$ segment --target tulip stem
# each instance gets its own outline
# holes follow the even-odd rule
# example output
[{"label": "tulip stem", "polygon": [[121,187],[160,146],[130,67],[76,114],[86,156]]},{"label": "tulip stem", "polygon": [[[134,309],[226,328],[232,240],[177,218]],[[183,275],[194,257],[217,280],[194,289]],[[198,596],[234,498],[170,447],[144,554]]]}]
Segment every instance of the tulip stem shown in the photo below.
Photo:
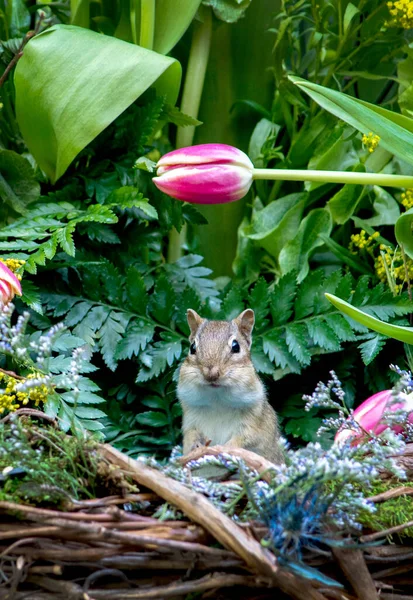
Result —
[{"label": "tulip stem", "polygon": [[413,187],[413,177],[409,176],[385,174],[333,171],[273,169],[254,169],[253,175],[253,179],[296,181],[307,181],[325,183],[354,184],[363,185],[375,185],[393,187],[408,188]]},{"label": "tulip stem", "polygon": [[140,31],[139,45],[144,48],[151,50],[153,49],[155,28],[155,0],[141,0]]},{"label": "tulip stem", "polygon": [[[211,9],[206,8],[201,13],[202,21],[195,21],[193,25],[193,32],[190,53],[187,68],[181,103],[181,111],[186,114],[197,119],[198,116],[210,50],[212,34],[212,16]],[[168,249],[168,263],[176,262],[182,255],[182,248],[186,240],[186,226],[184,225],[179,234],[175,228],[170,231]],[[176,139],[176,149],[192,145],[195,132],[195,126],[188,126],[184,127],[178,127]]]}]

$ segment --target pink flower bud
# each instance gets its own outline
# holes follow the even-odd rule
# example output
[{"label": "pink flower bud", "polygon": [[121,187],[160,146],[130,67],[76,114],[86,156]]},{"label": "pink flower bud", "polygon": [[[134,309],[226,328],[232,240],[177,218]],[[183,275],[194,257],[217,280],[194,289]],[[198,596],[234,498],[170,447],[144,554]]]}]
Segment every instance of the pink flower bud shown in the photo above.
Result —
[{"label": "pink flower bud", "polygon": [[[409,422],[413,424],[413,394],[399,394],[400,402],[394,402],[391,390],[385,390],[370,397],[359,406],[354,412],[354,418],[366,432],[378,435],[390,426],[382,421],[385,412],[403,410],[409,412]],[[362,441],[364,434],[354,430],[341,428],[337,433],[335,437],[335,442],[342,442],[354,437],[354,445]],[[397,433],[401,433],[404,428],[400,425],[392,425],[391,428]]]},{"label": "pink flower bud", "polygon": [[246,154],[234,147],[223,144],[203,144],[171,151],[161,158],[157,164],[157,177],[153,178],[155,185],[162,191],[168,195],[179,200],[201,204],[221,204],[238,200],[245,196],[249,190],[252,183],[254,166]]},{"label": "pink flower bud", "polygon": [[13,298],[16,294],[20,296],[22,295],[22,291],[20,282],[16,276],[5,264],[0,261],[0,306],[8,304]]}]

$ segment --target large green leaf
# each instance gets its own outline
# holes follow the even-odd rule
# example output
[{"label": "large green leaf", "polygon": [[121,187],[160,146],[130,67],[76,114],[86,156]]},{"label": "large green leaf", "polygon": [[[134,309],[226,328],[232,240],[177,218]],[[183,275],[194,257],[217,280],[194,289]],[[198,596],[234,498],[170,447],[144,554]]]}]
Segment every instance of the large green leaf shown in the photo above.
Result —
[{"label": "large green leaf", "polygon": [[289,77],[293,82],[323,108],[349,124],[356,129],[363,133],[372,132],[380,136],[380,145],[391,153],[401,157],[406,161],[413,164],[413,119],[354,98],[340,92],[317,85],[297,77]]},{"label": "large green leaf", "polygon": [[400,215],[397,220],[395,226],[395,233],[396,239],[399,245],[403,248],[405,252],[409,257],[413,259],[413,208]]},{"label": "large green leaf", "polygon": [[176,44],[182,36],[190,24],[197,10],[201,3],[201,0],[166,0],[156,0],[156,6],[154,44],[154,50],[162,54],[168,53]]},{"label": "large green leaf", "polygon": [[[192,21],[201,3],[201,0],[152,0],[154,6],[149,5],[154,11],[154,21],[153,50],[162,54],[167,54],[181,38]],[[120,0],[120,13],[116,28],[115,36],[126,41],[142,44],[142,32],[153,25],[145,23],[145,27],[141,28],[142,16],[145,20],[145,3],[142,10],[142,0]],[[91,0],[71,0],[71,24],[90,28],[90,8]],[[105,10],[100,19],[111,19],[112,15]],[[110,9],[113,13],[113,8],[110,4],[106,5],[102,4],[102,8]],[[147,19],[153,16],[148,14]]]},{"label": "large green leaf", "polygon": [[254,213],[249,231],[247,237],[254,240],[275,258],[277,259],[280,252],[285,245],[287,243],[295,237],[299,228],[308,195],[304,193],[291,194],[272,202],[261,210]]},{"label": "large green leaf", "polygon": [[370,315],[369,315],[334,295],[326,293],[325,296],[333,305],[345,314],[357,322],[379,333],[405,343],[409,344],[413,344],[413,328],[405,327],[386,323]]},{"label": "large green leaf", "polygon": [[330,214],[327,209],[322,208],[318,208],[311,211],[302,221],[296,236],[283,247],[279,255],[279,263],[282,275],[295,270],[298,274],[297,280],[300,282],[305,278],[309,270],[309,259],[316,248],[324,244],[321,234],[329,236],[332,228],[332,219]]},{"label": "large green leaf", "polygon": [[79,152],[99,134],[147,89],[153,85],[159,95],[165,95],[168,102],[173,104],[176,100],[180,84],[181,70],[179,63],[175,60],[111,37],[98,34],[83,28],[57,25],[31,40],[17,66],[15,75],[17,120],[26,143],[39,165],[54,182],[62,175]]}]

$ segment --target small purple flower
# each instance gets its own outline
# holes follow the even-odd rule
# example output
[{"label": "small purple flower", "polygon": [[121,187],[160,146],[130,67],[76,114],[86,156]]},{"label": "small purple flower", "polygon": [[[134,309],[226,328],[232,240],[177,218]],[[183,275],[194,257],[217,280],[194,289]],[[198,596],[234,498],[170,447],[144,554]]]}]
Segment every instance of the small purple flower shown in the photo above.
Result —
[{"label": "small purple flower", "polygon": [[223,144],[204,144],[180,149],[168,153],[161,158],[157,164],[157,177],[153,178],[155,185],[162,191],[168,195],[179,200],[201,204],[221,204],[235,201],[244,197],[250,189],[253,179],[254,166],[246,154],[235,147]]}]

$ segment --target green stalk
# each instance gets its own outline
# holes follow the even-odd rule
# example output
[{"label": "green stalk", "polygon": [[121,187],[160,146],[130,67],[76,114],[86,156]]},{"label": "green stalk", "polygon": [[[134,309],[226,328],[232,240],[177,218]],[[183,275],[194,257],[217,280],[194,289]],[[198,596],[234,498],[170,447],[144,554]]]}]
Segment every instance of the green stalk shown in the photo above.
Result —
[{"label": "green stalk", "polygon": [[[181,104],[181,111],[197,119],[199,110],[211,45],[212,31],[212,15],[210,9],[206,9],[202,14],[202,22],[194,21],[194,27]],[[168,262],[172,263],[179,259],[182,255],[182,248],[186,239],[186,226],[183,226],[180,234],[174,227],[169,234],[168,255]],[[195,132],[195,127],[191,126],[177,128],[176,147],[180,148],[192,145]]]},{"label": "green stalk", "polygon": [[141,9],[140,30],[140,34],[139,45],[144,48],[151,50],[153,49],[154,38],[155,28],[155,0],[141,0]]},{"label": "green stalk", "polygon": [[376,185],[392,187],[410,188],[413,187],[413,177],[400,175],[382,174],[352,172],[313,170],[263,169],[253,169],[253,179],[293,181],[306,181],[328,183],[367,185]]}]

